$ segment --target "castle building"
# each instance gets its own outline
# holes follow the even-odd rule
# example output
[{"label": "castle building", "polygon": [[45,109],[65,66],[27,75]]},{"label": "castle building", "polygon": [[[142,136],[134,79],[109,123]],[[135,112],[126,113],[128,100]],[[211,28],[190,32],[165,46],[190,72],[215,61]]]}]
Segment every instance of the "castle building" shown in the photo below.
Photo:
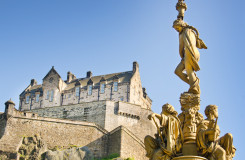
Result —
[{"label": "castle building", "polygon": [[[137,62],[133,62],[133,67],[132,71],[123,72],[97,76],[92,76],[92,72],[87,72],[87,76],[83,78],[78,78],[70,72],[67,73],[67,80],[64,81],[53,67],[51,69],[43,79],[42,84],[37,84],[37,81],[33,79],[30,84],[20,95],[19,110],[15,109],[15,104],[10,100],[5,103],[5,112],[0,115],[0,159],[3,155],[9,159],[18,160],[20,156],[25,157],[32,156],[31,154],[39,155],[43,151],[52,150],[58,146],[64,148],[69,148],[71,145],[76,146],[87,147],[91,152],[95,158],[102,158],[115,153],[124,158],[131,157],[142,160],[147,160],[143,142],[146,135],[154,136],[156,128],[152,121],[148,121],[148,115],[152,114],[151,106],[152,102],[146,93],[146,89],[142,87],[139,70],[139,66]],[[36,135],[40,136],[40,140],[47,148],[37,147],[40,152],[35,149],[30,152],[24,148],[29,148],[35,144],[26,143],[25,139],[36,139]]]},{"label": "castle building", "polygon": [[39,85],[35,79],[32,79],[30,84],[20,95],[20,103],[19,109],[23,111],[44,108],[58,106],[77,104],[84,102],[92,102],[105,100],[118,101],[126,102],[139,105],[143,108],[151,110],[152,100],[147,96],[146,89],[142,87],[139,71],[139,66],[137,62],[133,62],[133,70],[124,72],[110,74],[97,76],[92,76],[92,72],[90,71],[87,72],[87,76],[83,78],[76,78],[76,76],[70,72],[67,73],[67,80],[63,81],[61,77],[53,67],[51,69],[43,79],[43,83]]}]

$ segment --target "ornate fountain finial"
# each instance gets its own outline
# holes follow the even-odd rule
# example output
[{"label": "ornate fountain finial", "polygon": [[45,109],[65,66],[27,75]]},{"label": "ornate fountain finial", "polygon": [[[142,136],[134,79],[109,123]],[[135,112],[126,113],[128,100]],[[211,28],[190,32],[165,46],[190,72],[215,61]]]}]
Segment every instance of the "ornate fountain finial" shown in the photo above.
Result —
[{"label": "ornate fountain finial", "polygon": [[183,1],[185,0],[178,0],[178,3],[176,5],[176,9],[179,13],[177,17],[178,19],[182,19],[183,21],[184,17],[184,13],[187,9],[187,6],[185,2]]}]

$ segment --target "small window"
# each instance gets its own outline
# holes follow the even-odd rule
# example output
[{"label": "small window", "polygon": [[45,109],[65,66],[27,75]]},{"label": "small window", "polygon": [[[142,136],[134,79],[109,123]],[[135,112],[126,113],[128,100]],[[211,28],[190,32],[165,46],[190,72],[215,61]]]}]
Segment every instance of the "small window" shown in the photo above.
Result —
[{"label": "small window", "polygon": [[29,103],[29,96],[26,96],[26,103]]},{"label": "small window", "polygon": [[71,94],[69,94],[68,96],[69,100],[71,98]]},{"label": "small window", "polygon": [[120,97],[120,101],[123,101],[124,99],[124,97]]},{"label": "small window", "polygon": [[104,93],[105,91],[105,84],[101,84],[100,89],[100,93]]},{"label": "small window", "polygon": [[92,95],[92,85],[89,85],[88,88],[88,95]]},{"label": "small window", "polygon": [[54,91],[52,89],[51,91],[51,95],[50,100],[52,103],[54,95]]},{"label": "small window", "polygon": [[75,89],[76,95],[76,97],[79,97],[80,91],[80,87],[76,87]]},{"label": "small window", "polygon": [[39,102],[39,94],[36,94],[36,102]]},{"label": "small window", "polygon": [[47,96],[46,98],[48,101],[49,97],[49,91],[47,91]]},{"label": "small window", "polygon": [[84,115],[88,115],[90,110],[90,108],[84,108]]},{"label": "small window", "polygon": [[118,82],[114,82],[113,85],[114,91],[118,91]]}]

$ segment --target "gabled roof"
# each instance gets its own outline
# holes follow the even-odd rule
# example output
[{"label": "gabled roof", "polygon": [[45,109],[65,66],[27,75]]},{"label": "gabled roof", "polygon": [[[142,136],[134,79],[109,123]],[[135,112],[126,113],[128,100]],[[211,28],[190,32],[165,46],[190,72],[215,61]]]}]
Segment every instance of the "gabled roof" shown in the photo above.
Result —
[{"label": "gabled roof", "polygon": [[119,78],[116,74],[113,78],[113,80],[119,80]]},{"label": "gabled roof", "polygon": [[100,81],[101,82],[105,82],[106,80],[103,75]]},{"label": "gabled roof", "polygon": [[29,85],[20,95],[20,97],[24,97],[26,95],[24,94],[30,93],[31,95],[35,95],[35,92],[40,92],[40,96],[41,96],[43,92],[42,85],[35,85],[33,86]]},{"label": "gabled roof", "polygon": [[88,85],[92,85],[93,83],[93,81],[91,79],[91,77],[87,83]]},{"label": "gabled roof", "polygon": [[76,85],[77,81],[79,81],[82,87],[87,86],[89,83],[90,85],[92,80],[94,86],[99,86],[101,82],[105,82],[106,80],[106,84],[114,83],[112,82],[116,79],[117,79],[119,83],[129,83],[132,76],[133,76],[133,72],[132,71],[128,71],[126,72],[122,72],[110,74],[105,75],[93,76],[90,78],[81,78],[73,80],[69,83],[67,83],[67,87],[63,90],[69,90],[75,87],[75,83]]},{"label": "gabled roof", "polygon": [[[116,80],[120,83],[129,83],[134,73],[132,72],[134,71],[125,71],[127,72],[122,72],[109,74],[89,77],[73,79],[71,82],[65,82],[67,85],[64,89],[63,91],[67,91],[72,89],[79,85],[82,87],[86,87],[87,85],[94,84],[92,85],[96,87],[100,86],[101,81],[102,82],[106,82],[106,84],[111,84]],[[37,85],[31,86],[29,85],[20,95],[20,97],[24,97],[25,95],[25,94],[29,93],[34,95],[36,91],[41,93],[40,95],[44,94],[43,93],[43,90],[42,85]],[[51,69],[43,79],[43,80],[48,77],[51,72],[53,72],[59,76],[59,78],[61,78],[60,76],[54,68],[53,66]]]},{"label": "gabled roof", "polygon": [[78,79],[75,84],[75,86],[78,86],[82,84],[80,83]]},{"label": "gabled roof", "polygon": [[49,75],[50,74],[53,72],[58,75],[59,78],[61,78],[61,77],[58,73],[54,68],[54,67],[53,65],[51,69],[43,79],[43,80],[47,78]]}]

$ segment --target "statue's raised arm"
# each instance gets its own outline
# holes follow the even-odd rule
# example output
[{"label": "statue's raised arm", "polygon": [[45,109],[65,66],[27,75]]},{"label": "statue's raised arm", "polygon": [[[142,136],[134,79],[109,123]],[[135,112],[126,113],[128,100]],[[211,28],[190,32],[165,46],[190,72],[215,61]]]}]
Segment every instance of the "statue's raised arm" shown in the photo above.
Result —
[{"label": "statue's raised arm", "polygon": [[[144,141],[145,147],[147,154],[146,156],[151,160],[170,160],[170,158],[181,152],[181,149],[183,141],[183,136],[180,124],[180,121],[177,116],[178,114],[175,110],[173,106],[169,104],[166,104],[162,106],[162,110],[161,114],[158,114],[154,113],[148,116],[149,119],[154,121],[155,124],[158,130],[158,132],[155,138],[154,138],[150,136],[149,135],[145,137]],[[160,121],[155,121],[157,120],[154,118],[156,118]]]}]

